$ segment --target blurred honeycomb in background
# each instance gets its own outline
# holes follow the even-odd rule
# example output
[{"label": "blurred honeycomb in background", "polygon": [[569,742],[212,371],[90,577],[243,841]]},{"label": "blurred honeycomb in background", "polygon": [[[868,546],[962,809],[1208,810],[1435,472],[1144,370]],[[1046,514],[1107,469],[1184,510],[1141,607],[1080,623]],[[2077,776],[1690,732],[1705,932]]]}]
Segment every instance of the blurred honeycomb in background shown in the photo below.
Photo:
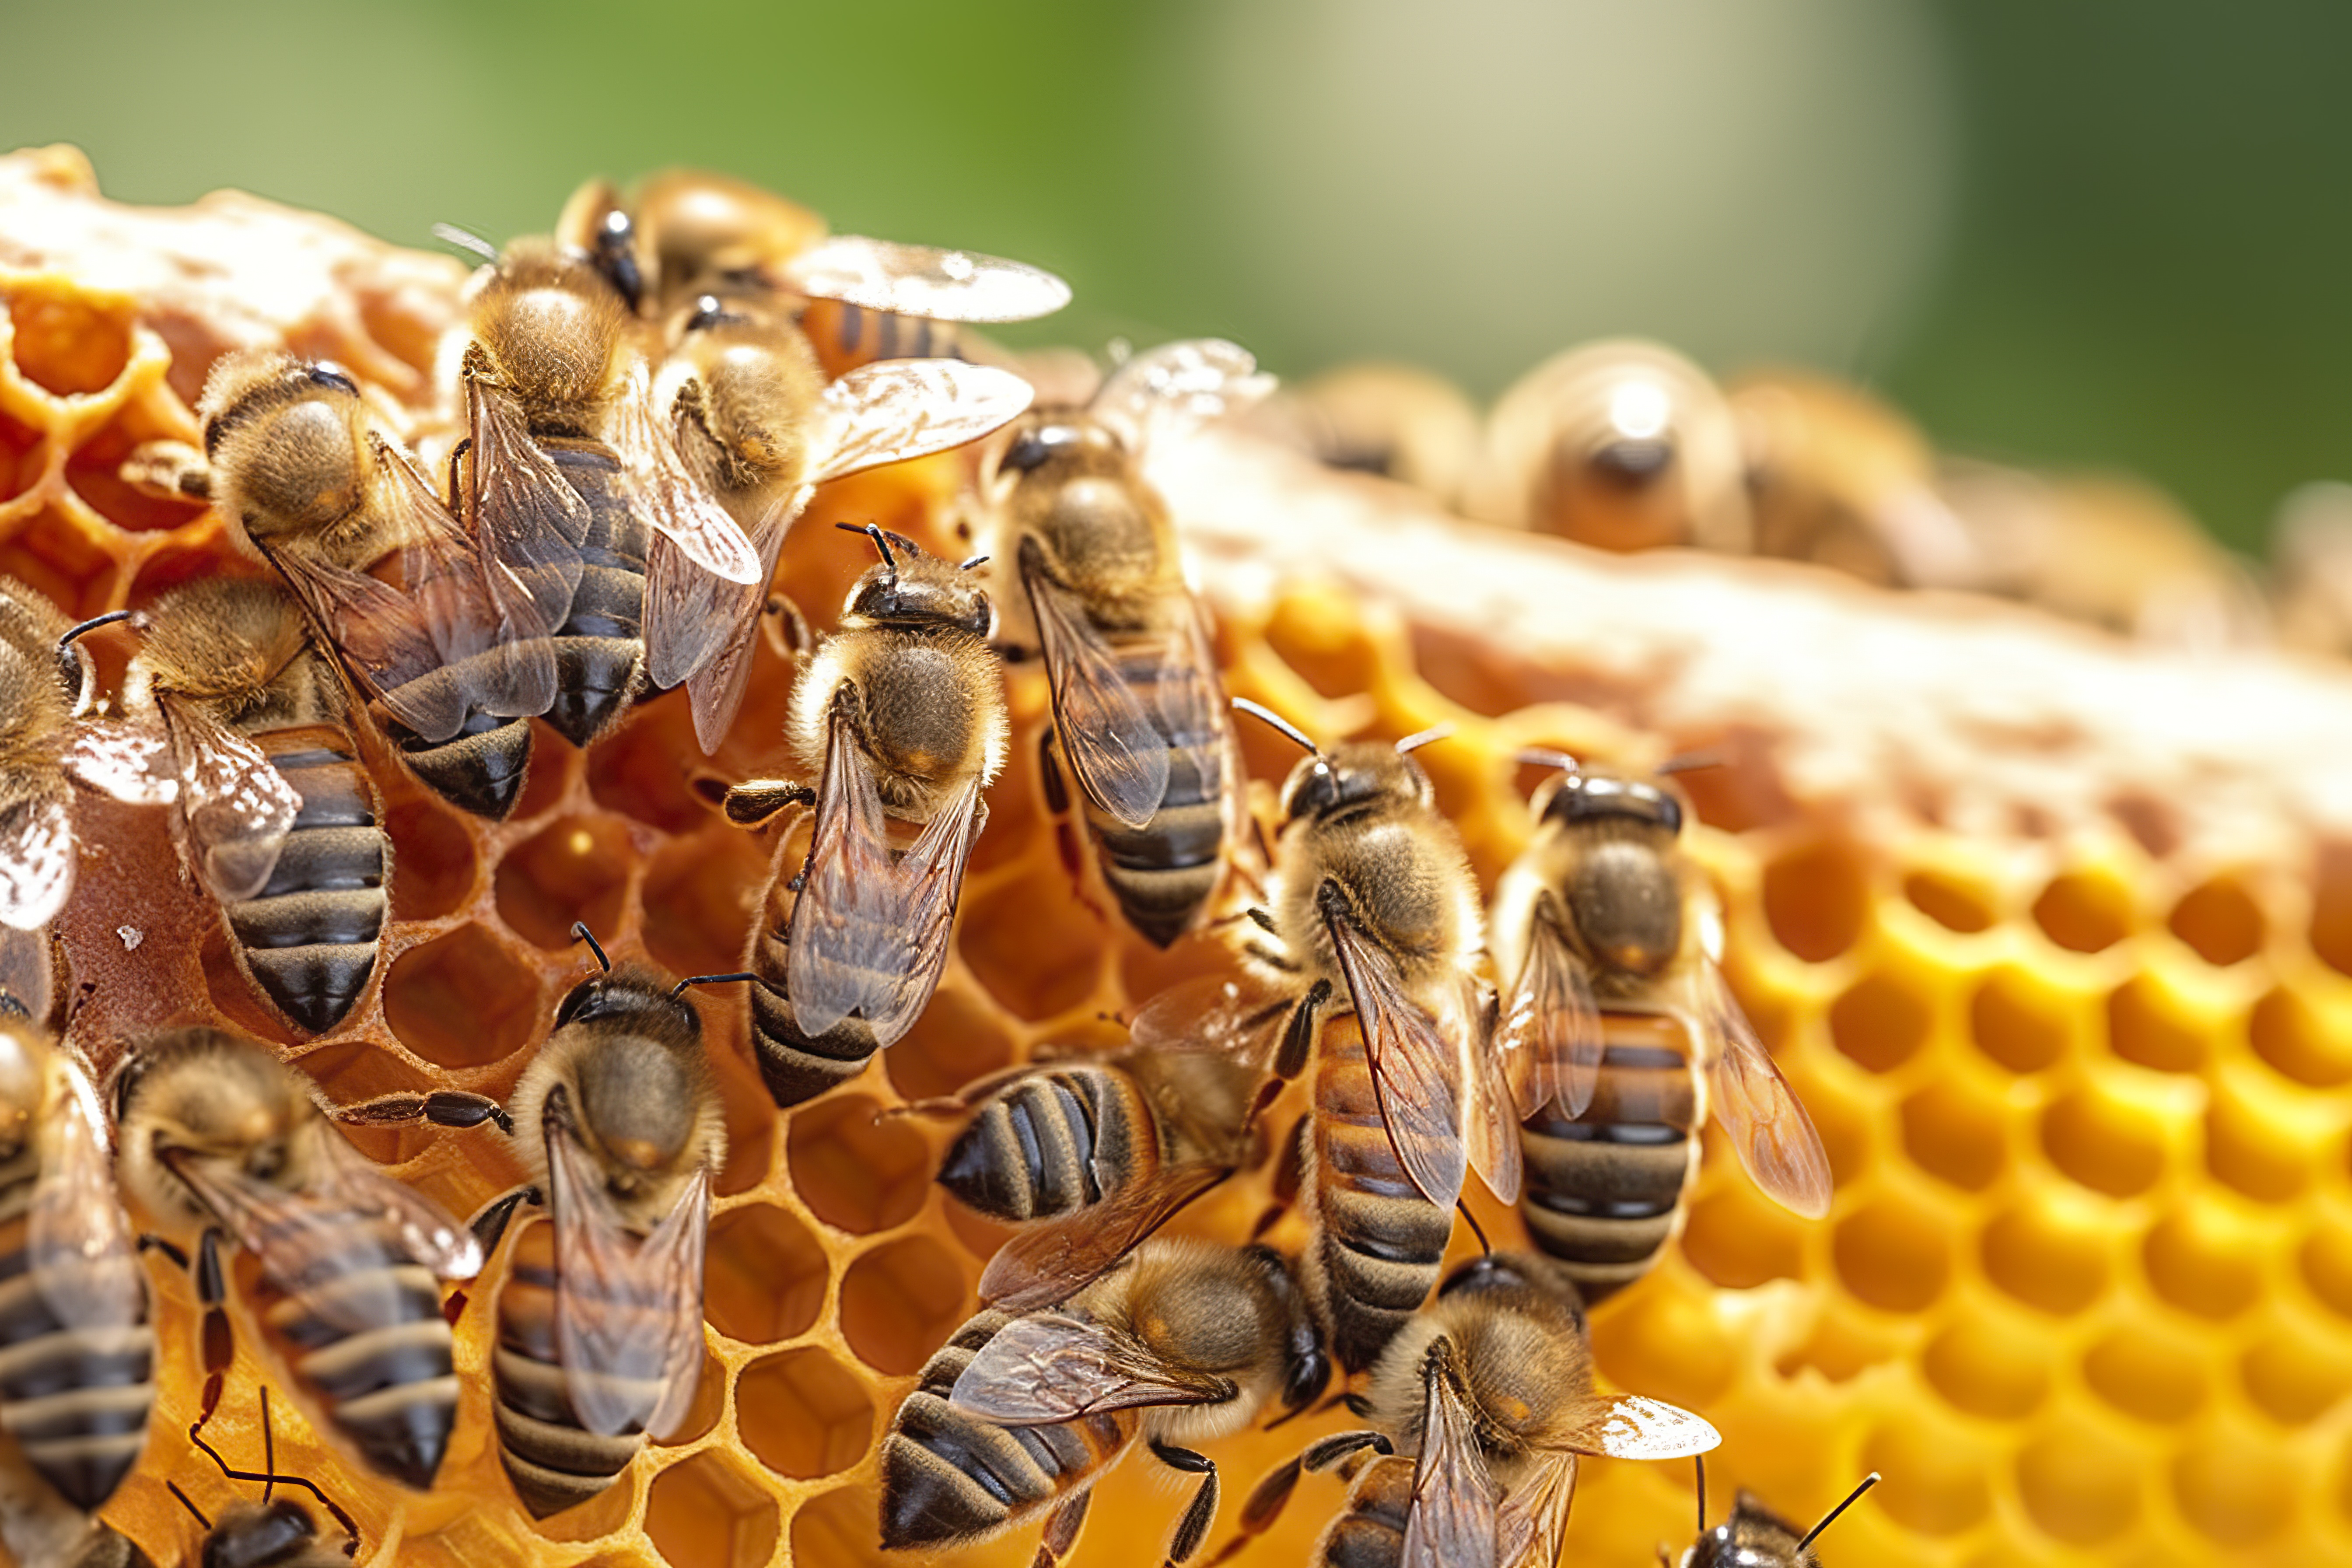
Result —
[{"label": "blurred honeycomb in background", "polygon": [[[1594,1314],[1602,1369],[1620,1386],[1696,1407],[1721,1427],[1717,1517],[1738,1483],[1808,1519],[1873,1468],[1888,1479],[1828,1540],[1832,1562],[1945,1564],[2352,1561],[2352,678],[2268,653],[2167,654],[1991,601],[1887,592],[1809,567],[1666,552],[1622,559],[1455,521],[1409,492],[1229,434],[1165,447],[1154,459],[1218,614],[1230,685],[1328,736],[1460,727],[1422,754],[1489,883],[1525,840],[1526,744],[1640,763],[1706,748],[1725,765],[1685,775],[1706,823],[1696,847],[1727,896],[1731,979],[1818,1121],[1839,1181],[1833,1215],[1808,1225],[1757,1194],[1712,1133],[1686,1236],[1654,1275]],[[601,1499],[534,1527],[490,1453],[483,1302],[459,1321],[466,1403],[438,1492],[403,1497],[345,1468],[280,1400],[278,1465],[317,1479],[362,1526],[362,1562],[727,1568],[876,1562],[875,1443],[923,1359],[966,1316],[994,1229],[953,1208],[929,1178],[948,1128],[877,1110],[950,1090],[1048,1044],[1115,1044],[1111,1016],[1221,959],[1198,938],[1160,955],[1105,919],[1108,896],[1065,871],[1034,760],[1046,693],[1034,667],[1010,682],[1018,738],[974,859],[949,974],[916,1031],[840,1091],[779,1117],[751,1067],[740,995],[698,995],[728,1095],[732,1145],[709,1239],[708,1376],[688,1427]],[[565,940],[572,920],[678,973],[736,968],[777,846],[725,826],[693,784],[778,766],[785,665],[765,647],[738,731],[706,766],[680,700],[652,702],[585,758],[544,733],[514,818],[492,826],[448,812],[382,764],[396,860],[380,984],[331,1036],[295,1038],[248,997],[214,914],[178,873],[163,816],[86,799],[80,887],[61,932],[86,1000],[72,1026],[105,1064],[126,1032],[205,1018],[274,1039],[338,1101],[440,1083],[503,1096],[586,961]],[[210,514],[131,493],[114,468],[139,441],[194,434],[189,407],[213,355],[257,341],[343,360],[413,428],[436,420],[429,374],[463,269],[240,195],[164,213],[103,204],[79,154],[58,149],[0,159],[0,565],[85,616],[213,570],[248,573]],[[863,561],[829,522],[866,517],[937,544],[963,467],[941,458],[831,486],[786,548],[783,584],[824,626]],[[163,1281],[163,1391],[145,1462],[106,1516],[169,1563],[194,1537],[165,1479],[215,1513],[234,1489],[184,1438],[196,1384],[185,1283]],[[1592,1461],[1570,1530],[1571,1561],[1644,1565],[1693,1533],[1687,1471]],[[518,1169],[493,1135],[376,1131],[364,1145],[460,1215],[511,1184]],[[1180,1506],[1165,1479],[1131,1462],[1106,1482],[1078,1563],[1131,1562]],[[1261,1471],[1347,1415],[1216,1445],[1233,1503]],[[233,1462],[258,1468],[256,1366],[241,1352],[212,1435]],[[1316,1477],[1247,1563],[1296,1563],[1342,1493]],[[1177,1228],[1234,1237],[1264,1200],[1262,1175],[1213,1194]],[[1277,780],[1292,756],[1248,732],[1253,773]],[[962,1560],[1026,1562],[1028,1531]],[[97,639],[110,679],[131,646],[112,631]]]}]

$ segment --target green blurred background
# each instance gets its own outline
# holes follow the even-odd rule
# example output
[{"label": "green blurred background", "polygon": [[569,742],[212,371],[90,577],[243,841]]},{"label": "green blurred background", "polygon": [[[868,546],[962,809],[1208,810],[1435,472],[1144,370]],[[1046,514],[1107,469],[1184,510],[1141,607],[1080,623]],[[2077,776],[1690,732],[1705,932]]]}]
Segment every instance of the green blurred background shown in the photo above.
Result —
[{"label": "green blurred background", "polygon": [[0,144],[78,142],[119,198],[175,203],[226,184],[327,210],[411,243],[445,218],[497,237],[545,226],[579,178],[698,163],[766,182],[825,211],[838,228],[993,250],[1055,267],[1076,284],[1081,303],[1027,340],[1231,334],[1290,375],[1363,354],[1403,355],[1450,372],[1481,395],[1577,338],[1628,331],[1664,337],[1719,369],[1794,359],[1857,375],[1906,405],[1948,447],[2016,461],[2136,469],[2173,490],[2231,544],[2257,550],[2279,498],[2306,479],[2352,477],[2352,289],[2347,289],[2352,7],[2294,1],[1655,0],[1197,0],[1196,4],[917,0],[678,5],[271,0],[248,5],[0,3]]}]

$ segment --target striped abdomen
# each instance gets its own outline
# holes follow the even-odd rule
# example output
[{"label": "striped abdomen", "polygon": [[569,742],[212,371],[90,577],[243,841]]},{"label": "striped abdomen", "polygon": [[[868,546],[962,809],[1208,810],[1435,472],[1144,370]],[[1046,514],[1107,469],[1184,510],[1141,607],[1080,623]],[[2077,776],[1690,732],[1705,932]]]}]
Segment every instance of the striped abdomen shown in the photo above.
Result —
[{"label": "striped abdomen", "polygon": [[866,1019],[854,1013],[814,1039],[802,1033],[794,1018],[787,985],[792,913],[798,897],[787,885],[801,861],[792,855],[783,863],[792,868],[772,880],[762,921],[755,937],[749,968],[759,977],[750,989],[753,1041],[761,1076],[778,1107],[795,1107],[857,1074],[881,1044]]},{"label": "striped abdomen", "polygon": [[249,1268],[252,1312],[275,1358],[318,1413],[377,1472],[419,1490],[430,1488],[454,1426],[459,1385],[453,1369],[451,1329],[443,1317],[440,1284],[430,1269],[407,1258],[382,1223],[357,1220],[337,1226],[341,1245],[331,1252],[314,1250],[305,1277],[290,1283]]},{"label": "striped abdomen", "polygon": [[1524,1125],[1521,1136],[1527,1179],[1520,1210],[1536,1245],[1566,1266],[1587,1303],[1595,1303],[1646,1274],[1682,1226],[1685,1193],[1700,1155],[1696,1131],[1702,1110],[1686,1035],[1680,1022],[1658,1015],[1605,1014],[1604,1050],[1594,1098],[1574,1121],[1558,1120],[1551,1106]]},{"label": "striped abdomen", "polygon": [[[557,1338],[554,1226],[543,1219],[528,1224],[516,1237],[497,1302],[497,1341],[492,1362],[495,1419],[501,1462],[522,1501],[534,1516],[542,1518],[593,1498],[613,1485],[644,1445],[645,1434],[637,1432],[602,1437],[583,1428],[566,1390]],[[662,1389],[640,1384],[646,1409],[657,1404]],[[600,1310],[625,1314],[637,1310],[625,1302],[606,1302]],[[648,1334],[666,1331],[648,1313]]]},{"label": "striped abdomen", "polygon": [[[390,716],[378,702],[373,709],[379,723],[411,772],[431,790],[464,811],[495,821],[504,819],[515,805],[529,768],[532,731],[527,719],[503,719],[472,709],[458,734],[445,742],[428,742]],[[434,671],[419,679],[464,686],[472,679],[492,679],[493,661],[503,659],[503,654],[487,652]]]},{"label": "striped abdomen", "polygon": [[341,1020],[365,987],[377,956],[377,942],[386,913],[390,848],[373,783],[357,762],[350,735],[339,728],[308,727],[263,732],[251,736],[303,802],[268,883],[256,899],[225,906],[241,967],[281,1013],[311,1033],[325,1032]]},{"label": "striped abdomen", "polygon": [[1003,1312],[985,1309],[971,1320],[923,1367],[919,1387],[903,1401],[885,1443],[881,1461],[883,1543],[895,1551],[971,1540],[1039,1516],[1059,1500],[1097,1480],[1135,1438],[1140,1419],[1135,1411],[1118,1411],[1053,1426],[1004,1428],[950,1405],[948,1395],[972,1355],[1013,1319]]},{"label": "striped abdomen", "polygon": [[1102,873],[1129,923],[1153,943],[1165,948],[1190,929],[1214,891],[1221,877],[1229,816],[1227,795],[1234,783],[1224,699],[1214,670],[1190,663],[1166,665],[1167,638],[1159,633],[1133,641],[1109,635],[1126,682],[1160,731],[1168,750],[1168,784],[1158,811],[1141,829],[1129,828],[1081,795],[1088,828],[1098,847]]},{"label": "striped abdomen", "polygon": [[828,377],[836,377],[851,369],[879,360],[905,358],[948,358],[970,361],[975,359],[955,325],[929,318],[870,310],[841,301],[812,299],[804,309],[799,324],[817,351]]},{"label": "striped abdomen", "polygon": [[140,1304],[134,1321],[110,1325],[69,1325],[60,1321],[41,1293],[38,1278],[29,1270],[23,1206],[31,1191],[29,1180],[8,1195],[12,1215],[0,1223],[0,1423],[36,1470],[75,1507],[88,1512],[104,1503],[137,1462],[155,1394],[152,1378],[154,1336],[146,1308],[145,1279],[134,1255],[103,1260],[94,1267],[122,1271],[124,1287]]},{"label": "striped abdomen", "polygon": [[1349,1373],[1368,1368],[1396,1331],[1421,1307],[1436,1282],[1452,1228],[1453,1210],[1433,1205],[1417,1190],[1399,1163],[1379,1110],[1357,1019],[1349,1015],[1326,1023],[1317,1054],[1313,1089],[1313,1116],[1301,1181],[1314,1225],[1301,1270],[1311,1298],[1331,1333],[1331,1358]]},{"label": "striped abdomen", "polygon": [[1319,1568],[1396,1568],[1401,1562],[1412,1497],[1415,1461],[1411,1458],[1375,1456],[1359,1473],[1340,1510],[1318,1540],[1311,1561]]},{"label": "striped abdomen", "polygon": [[583,568],[570,613],[553,637],[557,666],[557,697],[544,718],[568,741],[583,749],[620,718],[640,682],[643,665],[642,621],[649,532],[630,505],[627,480],[617,456],[604,444],[572,437],[541,437],[537,440],[589,508],[590,520],[580,551]]},{"label": "striped abdomen", "polygon": [[937,1180],[977,1212],[1011,1224],[1062,1214],[1099,1202],[1105,1194],[1098,1173],[1118,1172],[1115,1188],[1148,1175],[1163,1153],[1152,1110],[1125,1072],[1107,1067],[1080,1065],[1034,1074],[1007,1086],[983,1103],[944,1156]]}]

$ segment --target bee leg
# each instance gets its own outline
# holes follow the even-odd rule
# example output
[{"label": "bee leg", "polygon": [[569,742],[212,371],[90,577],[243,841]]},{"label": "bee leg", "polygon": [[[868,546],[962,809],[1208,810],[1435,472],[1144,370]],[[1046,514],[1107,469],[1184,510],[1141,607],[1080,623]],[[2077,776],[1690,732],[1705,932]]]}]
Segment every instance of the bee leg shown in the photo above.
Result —
[{"label": "bee leg", "polygon": [[784,809],[793,805],[814,806],[817,798],[812,787],[787,781],[758,780],[744,782],[727,790],[721,807],[729,821],[741,827],[758,827]]},{"label": "bee leg", "polygon": [[1199,1474],[1203,1478],[1181,1518],[1171,1539],[1166,1560],[1171,1568],[1190,1559],[1199,1549],[1213,1521],[1221,1494],[1220,1477],[1213,1460],[1194,1450],[1153,1440],[1150,1446],[1154,1457],[1171,1468],[1185,1473]]},{"label": "bee leg", "polygon": [[1286,1082],[1297,1077],[1304,1068],[1316,1034],[1316,1015],[1332,994],[1329,981],[1318,979],[1294,1007],[1276,1056],[1274,1070],[1276,1079]]},{"label": "bee leg", "polygon": [[189,1267],[189,1258],[184,1250],[163,1237],[151,1234],[142,1234],[137,1239],[138,1249],[142,1252],[154,1251],[162,1253],[174,1268],[184,1270]]},{"label": "bee leg", "polygon": [[1092,1493],[1090,1489],[1079,1493],[1056,1508],[1047,1518],[1034,1568],[1052,1568],[1066,1558],[1075,1548],[1089,1508]]},{"label": "bee leg", "polygon": [[1055,845],[1059,858],[1071,881],[1075,899],[1102,923],[1108,924],[1108,917],[1087,894],[1084,881],[1084,862],[1078,830],[1071,810],[1072,801],[1056,756],[1055,728],[1049,724],[1041,732],[1038,744],[1041,778],[1048,813],[1055,820]]},{"label": "bee leg", "polygon": [[221,1232],[208,1226],[200,1237],[193,1275],[203,1313],[200,1332],[202,1359],[206,1374],[193,1434],[209,1421],[219,1402],[226,1372],[234,1357],[234,1337],[226,1309],[226,1279],[219,1254]]},{"label": "bee leg", "polygon": [[515,1188],[490,1201],[468,1223],[468,1227],[476,1237],[485,1258],[495,1250],[518,1207],[527,1204],[536,1206],[543,1204],[543,1197],[536,1186],[526,1184]]},{"label": "bee leg", "polygon": [[1249,1240],[1258,1241],[1296,1204],[1302,1184],[1306,1145],[1310,1131],[1311,1117],[1302,1114],[1294,1124],[1291,1135],[1286,1139],[1272,1177],[1272,1200],[1251,1228]]},{"label": "bee leg", "polygon": [[1235,1537],[1205,1563],[1202,1568],[1216,1568],[1238,1555],[1278,1521],[1291,1499],[1302,1470],[1302,1457],[1295,1457],[1261,1479],[1246,1498],[1242,1508]]},{"label": "bee leg", "polygon": [[1319,1471],[1330,1468],[1366,1448],[1385,1457],[1394,1454],[1393,1446],[1385,1436],[1367,1429],[1332,1435],[1311,1444],[1301,1456],[1300,1462],[1307,1469]]},{"label": "bee leg", "polygon": [[461,1129],[475,1127],[486,1121],[495,1122],[502,1132],[512,1134],[513,1122],[498,1102],[485,1096],[457,1090],[436,1090],[426,1094],[396,1093],[339,1107],[334,1113],[335,1121],[352,1125],[386,1125],[424,1121],[436,1126]]},{"label": "bee leg", "polygon": [[775,617],[774,625],[770,634],[780,655],[795,668],[804,662],[814,648],[814,638],[808,621],[792,599],[782,594],[772,594],[762,606],[763,616]]}]

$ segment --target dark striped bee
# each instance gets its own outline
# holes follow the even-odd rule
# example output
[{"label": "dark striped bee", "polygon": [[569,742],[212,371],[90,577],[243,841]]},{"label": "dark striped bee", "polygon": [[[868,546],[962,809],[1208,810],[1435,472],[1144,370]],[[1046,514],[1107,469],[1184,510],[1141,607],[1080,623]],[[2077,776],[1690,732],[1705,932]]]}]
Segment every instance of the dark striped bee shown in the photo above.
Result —
[{"label": "dark striped bee", "polygon": [[154,1393],[147,1282],[108,1166],[108,1131],[98,1097],[80,1062],[36,1023],[0,1012],[0,1423],[28,1466],[75,1510],[86,1514],[106,1502],[140,1458]]},{"label": "dark striped bee", "polygon": [[1689,1180],[1698,1163],[1697,1129],[1710,1110],[1721,1121],[1741,1162],[1767,1194],[1808,1218],[1827,1214],[1833,1190],[1829,1165],[1811,1121],[1722,980],[1720,918],[1706,879],[1679,847],[1688,803],[1669,781],[1579,769],[1570,759],[1545,756],[1563,768],[1534,798],[1538,827],[1531,844],[1497,883],[1493,925],[1498,972],[1510,981],[1495,1038],[1523,1126],[1528,1188],[1521,1209],[1537,1244],[1564,1261],[1588,1300],[1597,1300],[1644,1274],[1681,1226]]},{"label": "dark striped bee", "polygon": [[[751,826],[787,806],[814,805],[814,825],[807,857],[797,871],[774,877],[751,951],[753,1037],[763,1078],[779,1106],[794,1106],[856,1073],[872,1054],[901,1037],[929,1003],[944,965],[967,858],[987,816],[982,792],[1003,767],[1008,727],[999,662],[987,641],[992,617],[988,596],[962,568],[927,556],[908,540],[868,528],[881,560],[853,584],[840,630],[819,642],[792,688],[789,731],[796,751],[819,782],[751,781],[730,789],[724,803],[730,819]],[[910,827],[894,842],[891,818]]]},{"label": "dark striped bee", "polygon": [[1033,411],[991,448],[980,482],[988,516],[986,547],[1016,583],[1000,637],[1040,650],[1051,689],[1055,724],[1041,744],[1050,795],[1059,795],[1055,750],[1076,782],[1102,872],[1130,926],[1162,948],[1195,926],[1216,889],[1241,824],[1239,759],[1202,610],[1186,585],[1177,535],[1164,501],[1140,473],[1146,440],[1254,402],[1271,385],[1246,352],[1210,340],[1170,344],[1134,358],[1111,374],[1087,407]]},{"label": "dark striped bee", "polygon": [[1573,1286],[1554,1263],[1538,1256],[1507,1253],[1482,1257],[1454,1271],[1431,1304],[1381,1352],[1364,1393],[1347,1401],[1367,1426],[1323,1438],[1260,1482],[1242,1510],[1244,1542],[1271,1526],[1288,1500],[1302,1469],[1328,1469],[1368,1452],[1376,1456],[1358,1476],[1347,1507],[1318,1541],[1312,1562],[1326,1568],[1504,1568],[1556,1562],[1581,1457],[1595,1454],[1654,1461],[1697,1455],[1720,1444],[1716,1429],[1696,1415],[1645,1397],[1598,1393],[1584,1313]]},{"label": "dark striped bee", "polygon": [[173,1260],[193,1267],[203,1318],[200,1351],[207,1376],[198,1421],[210,1418],[232,1351],[224,1235],[255,1267],[237,1289],[249,1323],[287,1384],[310,1404],[319,1426],[347,1446],[368,1468],[410,1488],[429,1488],[449,1443],[458,1392],[439,1282],[470,1278],[480,1268],[480,1248],[465,1228],[362,1157],[323,1115],[308,1084],[262,1044],[211,1027],[184,1027],[133,1044],[113,1079],[118,1175],[123,1190],[152,1222]]},{"label": "dark striped bee", "polygon": [[[1733,1513],[1722,1525],[1706,1529],[1704,1460],[1694,1459],[1698,1468],[1699,1539],[1681,1557],[1675,1568],[1821,1568],[1820,1559],[1810,1550],[1814,1540],[1882,1479],[1875,1471],[1865,1477],[1848,1495],[1805,1531],[1771,1511],[1761,1500],[1743,1489],[1737,1495]],[[1662,1546],[1659,1552],[1661,1568],[1667,1568],[1667,1554]]]},{"label": "dark striped bee", "polygon": [[176,778],[179,837],[191,870],[219,901],[234,939],[230,947],[242,972],[280,1014],[314,1035],[334,1027],[362,993],[376,962],[378,938],[386,915],[391,852],[374,785],[359,762],[340,678],[314,643],[299,607],[281,587],[264,581],[211,579],[178,589],[144,613],[142,650],[131,667],[124,694],[132,711],[152,711],[164,733]]},{"label": "dark striped bee", "polygon": [[[262,1484],[260,1501],[236,1500],[214,1518],[204,1513],[174,1480],[165,1485],[205,1531],[195,1552],[181,1560],[205,1568],[342,1568],[357,1554],[359,1531],[353,1520],[313,1480],[276,1472],[268,1388],[260,1394],[265,1453],[263,1471],[236,1470],[195,1430],[190,1437],[228,1480]],[[313,1496],[340,1526],[340,1538],[322,1533],[309,1511],[292,1500],[272,1496],[278,1486],[304,1489]],[[136,1546],[117,1536],[128,1555],[77,1561],[72,1568],[131,1568],[152,1563]]]},{"label": "dark striped bee", "polygon": [[1037,1563],[1049,1568],[1073,1552],[1097,1481],[1139,1441],[1171,1469],[1202,1477],[1169,1542],[1167,1561],[1182,1563],[1198,1550],[1216,1515],[1220,1479],[1213,1461],[1192,1447],[1237,1431],[1267,1406],[1297,1412],[1321,1392],[1328,1374],[1308,1310],[1281,1258],[1268,1249],[1156,1238],[1061,1306],[1017,1316],[988,1308],[966,1323],[928,1363],[895,1416],[881,1458],[883,1545],[891,1550],[931,1549],[976,1542],[1044,1516],[1045,1529]]}]

